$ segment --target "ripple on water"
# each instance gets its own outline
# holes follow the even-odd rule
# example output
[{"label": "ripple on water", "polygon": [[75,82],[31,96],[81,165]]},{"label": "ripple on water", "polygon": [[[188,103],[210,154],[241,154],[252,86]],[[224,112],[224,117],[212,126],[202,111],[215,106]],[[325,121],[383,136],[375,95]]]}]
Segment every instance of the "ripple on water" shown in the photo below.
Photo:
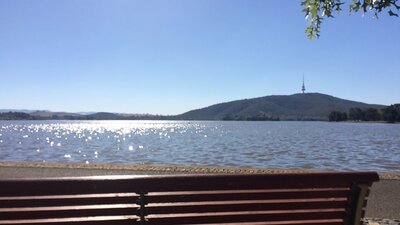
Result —
[{"label": "ripple on water", "polygon": [[33,161],[99,163],[163,163],[161,164],[240,166],[280,168],[354,170],[374,170],[390,172],[400,172],[399,162],[400,158],[400,125],[357,124],[312,122],[238,122],[158,121],[0,121],[0,160],[5,161]]}]

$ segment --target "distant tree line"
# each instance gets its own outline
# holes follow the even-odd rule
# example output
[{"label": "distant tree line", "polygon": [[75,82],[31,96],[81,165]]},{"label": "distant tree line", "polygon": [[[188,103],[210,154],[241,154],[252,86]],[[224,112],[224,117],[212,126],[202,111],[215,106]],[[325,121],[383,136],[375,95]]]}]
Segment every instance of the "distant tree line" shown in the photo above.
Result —
[{"label": "distant tree line", "polygon": [[234,116],[229,115],[222,118],[222,120],[227,121],[280,121],[280,118],[278,117],[271,116],[264,114],[259,114],[257,115],[250,116],[232,115]]},{"label": "distant tree line", "polygon": [[148,114],[138,115],[127,115],[127,116],[110,113],[98,113],[87,115],[56,115],[44,116],[32,115],[27,113],[19,112],[6,112],[4,113],[0,113],[0,120],[167,120],[176,119],[172,116],[152,115]]},{"label": "distant tree line", "polygon": [[340,121],[345,121],[349,118],[348,117],[346,112],[335,111],[332,111],[329,115],[329,121],[339,122]]},{"label": "distant tree line", "polygon": [[0,120],[32,120],[36,118],[34,117],[29,114],[21,112],[6,112],[4,113],[0,113]]},{"label": "distant tree line", "polygon": [[391,123],[400,122],[400,104],[396,104],[388,106],[382,109],[370,108],[363,109],[359,108],[350,108],[349,112],[332,111],[329,115],[329,121],[333,121],[337,122],[350,120],[351,121],[385,121]]}]

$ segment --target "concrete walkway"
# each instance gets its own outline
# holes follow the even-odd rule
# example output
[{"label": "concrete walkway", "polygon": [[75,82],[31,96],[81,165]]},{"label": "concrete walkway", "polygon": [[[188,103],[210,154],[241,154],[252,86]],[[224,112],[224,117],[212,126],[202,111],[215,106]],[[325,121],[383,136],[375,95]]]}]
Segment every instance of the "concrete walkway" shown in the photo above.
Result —
[{"label": "concrete walkway", "polygon": [[[89,164],[67,163],[22,163],[4,162],[0,164],[0,179],[9,178],[22,178],[27,177],[31,178],[48,177],[69,177],[82,176],[105,175],[133,175],[156,174],[172,174],[195,173],[279,173],[302,172],[311,172],[313,171],[269,169],[242,168],[234,167],[208,167],[186,166],[160,165],[132,165],[110,164]],[[400,174],[380,174],[381,181],[372,186],[367,208],[366,211],[366,217],[373,218],[380,218],[400,220]]]}]

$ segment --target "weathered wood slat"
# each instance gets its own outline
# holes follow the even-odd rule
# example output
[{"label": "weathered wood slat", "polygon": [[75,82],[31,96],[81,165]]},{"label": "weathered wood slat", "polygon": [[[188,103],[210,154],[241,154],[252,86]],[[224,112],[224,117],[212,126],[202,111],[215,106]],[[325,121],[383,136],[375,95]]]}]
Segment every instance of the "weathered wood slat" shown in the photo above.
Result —
[{"label": "weathered wood slat", "polygon": [[57,218],[80,217],[100,216],[114,216],[135,215],[139,214],[138,211],[139,207],[135,205],[129,204],[122,204],[118,205],[94,205],[82,206],[44,207],[40,207],[18,208],[0,209],[0,220],[13,219],[34,219]]},{"label": "weathered wood slat", "polygon": [[327,219],[323,220],[301,220],[283,221],[279,221],[259,222],[250,222],[230,223],[211,223],[207,225],[319,225],[317,224],[324,225],[343,225],[343,220],[341,219]]},{"label": "weathered wood slat", "polygon": [[347,197],[349,193],[349,188],[339,188],[337,189],[294,189],[276,190],[268,191],[270,190],[244,191],[217,191],[195,192],[178,192],[156,193],[151,193],[146,197],[146,201],[150,203],[183,202],[208,201],[240,200],[244,200],[277,199],[288,199],[321,198],[334,198]]},{"label": "weathered wood slat", "polygon": [[158,215],[152,215],[147,218],[150,224],[165,225],[198,224],[221,223],[231,223],[248,222],[271,221],[279,221],[302,220],[310,220],[333,219],[343,219],[345,215],[345,211],[338,209],[325,209],[323,210],[311,210],[307,211],[303,210],[270,211],[255,211],[236,213],[229,212],[225,213],[190,214],[180,214]]},{"label": "weathered wood slat", "polygon": [[44,195],[34,196],[36,195],[28,196],[6,196],[0,197],[0,201],[3,200],[26,200],[33,199],[31,200],[50,199],[64,199],[85,198],[105,198],[126,197],[136,197],[140,196],[136,193],[122,193],[114,192],[116,193],[98,194],[84,194],[64,195]]},{"label": "weathered wood slat", "polygon": [[15,224],[34,225],[42,224],[45,225],[98,225],[137,225],[141,224],[136,216],[99,216],[95,217],[84,217],[62,218],[38,219],[4,220],[0,220],[0,224],[3,225]]},{"label": "weathered wood slat", "polygon": [[327,199],[319,199],[311,201],[307,199],[302,201],[255,201],[243,201],[215,202],[202,202],[194,204],[151,204],[146,206],[146,214],[159,214],[182,213],[194,213],[217,212],[229,212],[252,211],[277,210],[286,210],[309,209],[330,209],[334,208],[339,209],[345,209],[346,205],[346,199],[339,199],[335,200]]},{"label": "weathered wood slat", "polygon": [[88,205],[93,205],[116,204],[128,204],[133,203],[138,201],[138,196],[135,194],[128,195],[112,194],[107,196],[101,195],[93,195],[89,196],[85,195],[78,196],[74,195],[65,196],[38,196],[16,197],[0,197],[0,208],[25,207],[34,207],[57,206],[65,206]]}]

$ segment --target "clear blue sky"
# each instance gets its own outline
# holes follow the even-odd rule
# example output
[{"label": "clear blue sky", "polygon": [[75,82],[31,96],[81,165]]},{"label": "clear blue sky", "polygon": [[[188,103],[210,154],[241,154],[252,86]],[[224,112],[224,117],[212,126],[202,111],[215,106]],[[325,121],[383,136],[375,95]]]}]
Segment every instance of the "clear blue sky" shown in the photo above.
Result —
[{"label": "clear blue sky", "polygon": [[389,104],[400,102],[400,19],[383,15],[377,20],[370,15],[349,14],[346,8],[337,18],[324,21],[320,40],[309,41],[304,32],[307,24],[301,11],[300,1],[287,0],[277,1],[251,0],[144,0],[140,1],[124,0],[43,0],[39,1],[17,0],[0,0],[0,109],[42,109],[73,112],[88,111],[101,111],[135,113],[176,114],[217,103],[233,100],[271,95],[286,95],[300,92],[302,76],[304,72],[307,92],[319,92],[342,98],[370,103]]}]

